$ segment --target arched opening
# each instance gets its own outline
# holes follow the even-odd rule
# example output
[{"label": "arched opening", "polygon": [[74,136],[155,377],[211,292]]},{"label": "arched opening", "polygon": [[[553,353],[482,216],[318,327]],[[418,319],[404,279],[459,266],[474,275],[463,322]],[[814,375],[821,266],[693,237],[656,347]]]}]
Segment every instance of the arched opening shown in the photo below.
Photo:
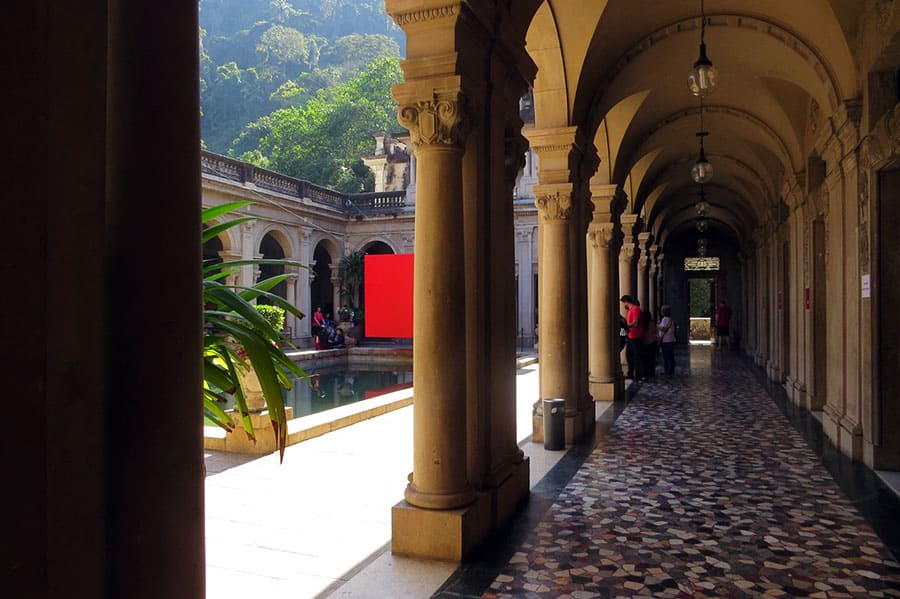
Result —
[{"label": "arched opening", "polygon": [[380,241],[375,241],[367,244],[361,249],[365,254],[378,255],[389,255],[395,253],[391,247],[387,243]]},{"label": "arched opening", "polygon": [[214,237],[203,244],[203,263],[204,267],[215,264],[218,264],[224,261],[221,256],[224,246],[220,238],[218,237]]},{"label": "arched opening", "polygon": [[[260,253],[265,260],[281,260],[285,258],[285,253],[281,245],[270,232],[263,237],[260,246]],[[284,265],[276,264],[262,264],[259,268],[260,272],[257,280],[260,281],[276,276],[284,274],[285,270]],[[282,298],[286,299],[287,286],[284,280],[270,290],[270,292]],[[261,304],[269,303],[265,297],[260,297],[257,301]]]},{"label": "arched opening", "polygon": [[313,256],[310,301],[309,313],[311,314],[320,306],[325,314],[334,314],[334,288],[331,280],[332,276],[332,256],[321,241],[315,248]]}]

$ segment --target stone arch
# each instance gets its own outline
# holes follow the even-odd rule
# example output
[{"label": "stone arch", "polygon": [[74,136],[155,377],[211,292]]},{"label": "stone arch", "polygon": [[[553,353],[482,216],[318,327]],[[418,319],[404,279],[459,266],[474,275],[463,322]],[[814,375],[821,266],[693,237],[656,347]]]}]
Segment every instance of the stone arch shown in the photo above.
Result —
[{"label": "stone arch", "polygon": [[379,238],[374,238],[361,244],[360,249],[367,254],[383,255],[384,254],[396,254],[400,252],[389,241]]},{"label": "stone arch", "polygon": [[[261,237],[258,247],[258,253],[263,260],[282,260],[287,258],[286,252],[276,231],[269,231]],[[281,264],[260,264],[257,282],[282,275],[286,272],[285,266]],[[282,298],[287,300],[287,285],[286,281],[282,281],[268,291]],[[261,297],[256,301],[261,304],[271,303],[266,297]]]},{"label": "stone arch", "polygon": [[561,47],[560,34],[553,10],[549,2],[545,1],[540,6],[531,21],[526,37],[526,50],[538,68],[533,87],[535,122],[535,128],[563,127],[569,124],[568,97],[568,85]]}]

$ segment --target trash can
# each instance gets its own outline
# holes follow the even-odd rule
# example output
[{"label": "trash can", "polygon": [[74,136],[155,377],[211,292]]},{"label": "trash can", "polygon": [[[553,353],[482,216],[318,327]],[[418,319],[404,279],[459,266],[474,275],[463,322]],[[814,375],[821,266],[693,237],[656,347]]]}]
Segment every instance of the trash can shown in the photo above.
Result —
[{"label": "trash can", "polygon": [[558,398],[542,400],[544,427],[544,448],[548,450],[561,450],[565,449],[565,400]]}]

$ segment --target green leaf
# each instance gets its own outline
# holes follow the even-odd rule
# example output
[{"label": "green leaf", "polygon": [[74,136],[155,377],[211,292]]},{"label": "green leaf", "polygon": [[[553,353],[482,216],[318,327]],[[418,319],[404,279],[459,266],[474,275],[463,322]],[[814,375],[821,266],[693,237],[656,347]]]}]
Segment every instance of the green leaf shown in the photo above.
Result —
[{"label": "green leaf", "polygon": [[254,203],[251,201],[236,201],[217,206],[215,206],[203,209],[201,213],[201,222],[204,224],[223,215]]},{"label": "green leaf", "polygon": [[211,226],[203,230],[203,233],[200,242],[205,243],[216,237],[223,232],[228,230],[242,223],[255,220],[255,217],[250,216],[244,217]]}]

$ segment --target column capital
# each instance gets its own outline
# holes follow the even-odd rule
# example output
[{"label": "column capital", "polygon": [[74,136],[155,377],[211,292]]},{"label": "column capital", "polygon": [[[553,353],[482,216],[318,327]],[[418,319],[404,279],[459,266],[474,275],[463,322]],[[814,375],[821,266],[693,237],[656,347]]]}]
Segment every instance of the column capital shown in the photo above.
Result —
[{"label": "column capital", "polygon": [[620,249],[620,261],[626,261],[630,262],[634,257],[636,255],[637,251],[636,245],[633,243],[624,243]]},{"label": "column capital", "polygon": [[642,251],[645,251],[649,247],[652,234],[648,232],[642,232],[637,235],[638,242]]},{"label": "column capital", "polygon": [[537,185],[533,188],[535,195],[535,204],[538,209],[541,219],[545,221],[565,221],[569,219],[572,214],[572,198],[571,185],[561,186]]},{"label": "column capital", "polygon": [[430,146],[443,146],[456,148],[461,150],[465,139],[464,96],[458,92],[435,92],[431,98],[418,100],[410,98],[403,99],[395,89],[395,97],[398,101],[398,122],[409,130],[415,147]]},{"label": "column capital", "polygon": [[594,208],[595,215],[599,213],[615,215],[616,211],[616,199],[618,195],[618,185],[599,184],[591,183],[589,186],[591,198]]},{"label": "column capital", "polygon": [[588,241],[593,248],[600,249],[608,249],[614,244],[615,238],[615,226],[611,223],[598,224],[592,223],[589,227],[587,235]]},{"label": "column capital", "polygon": [[525,154],[529,147],[529,141],[517,130],[508,134],[504,140],[504,176],[505,180],[510,186],[514,186],[519,173],[525,165]]}]

